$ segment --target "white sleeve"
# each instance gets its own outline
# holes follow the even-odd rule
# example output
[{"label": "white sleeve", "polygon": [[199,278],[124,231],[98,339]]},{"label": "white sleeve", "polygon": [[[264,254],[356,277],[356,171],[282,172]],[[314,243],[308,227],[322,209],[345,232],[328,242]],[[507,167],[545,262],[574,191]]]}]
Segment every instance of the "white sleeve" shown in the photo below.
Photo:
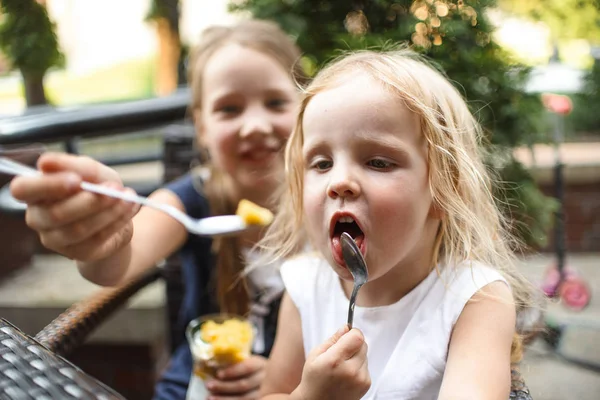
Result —
[{"label": "white sleeve", "polygon": [[446,315],[452,316],[452,327],[456,323],[465,306],[472,297],[479,291],[490,283],[499,281],[504,282],[510,289],[510,285],[501,273],[495,269],[476,263],[465,263],[456,268],[453,278],[448,284],[448,295],[453,297],[451,302],[445,302],[445,306],[453,309],[447,310]]},{"label": "white sleeve", "polygon": [[298,309],[302,310],[306,308],[307,304],[311,299],[313,292],[315,288],[318,271],[318,262],[314,257],[306,256],[299,256],[285,261],[281,267],[281,275],[286,291]]}]

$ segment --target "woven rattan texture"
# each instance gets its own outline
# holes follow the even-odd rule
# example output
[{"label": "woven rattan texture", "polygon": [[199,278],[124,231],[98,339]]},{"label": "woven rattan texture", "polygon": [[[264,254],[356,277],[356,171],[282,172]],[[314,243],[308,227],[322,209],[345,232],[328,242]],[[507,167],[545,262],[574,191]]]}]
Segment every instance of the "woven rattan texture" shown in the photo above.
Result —
[{"label": "woven rattan texture", "polygon": [[0,399],[22,400],[29,399],[41,400],[58,399],[100,399],[105,400],[124,399],[122,396],[87,374],[63,358],[55,355],[37,342],[4,319],[0,319]]}]

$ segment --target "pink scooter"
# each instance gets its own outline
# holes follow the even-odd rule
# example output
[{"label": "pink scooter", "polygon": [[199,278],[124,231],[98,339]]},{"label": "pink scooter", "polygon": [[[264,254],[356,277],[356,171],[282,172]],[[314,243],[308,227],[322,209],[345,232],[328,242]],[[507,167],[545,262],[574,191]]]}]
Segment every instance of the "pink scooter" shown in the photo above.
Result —
[{"label": "pink scooter", "polygon": [[557,263],[549,267],[546,273],[542,286],[543,292],[549,297],[554,298],[559,297],[566,306],[575,311],[581,311],[588,305],[591,299],[591,292],[589,287],[579,274],[571,267],[565,266],[562,271],[562,279]]},{"label": "pink scooter", "polygon": [[563,141],[564,133],[564,117],[572,111],[572,100],[567,96],[549,93],[544,93],[541,97],[542,102],[547,110],[551,112],[555,119],[554,128],[555,161],[554,172],[556,197],[559,203],[556,211],[555,228],[555,244],[557,259],[556,264],[550,266],[546,273],[542,288],[546,295],[550,297],[559,297],[570,308],[577,311],[584,309],[590,303],[591,293],[590,288],[576,272],[565,264],[566,252],[564,221],[564,199],[563,166],[560,154],[559,147]]}]

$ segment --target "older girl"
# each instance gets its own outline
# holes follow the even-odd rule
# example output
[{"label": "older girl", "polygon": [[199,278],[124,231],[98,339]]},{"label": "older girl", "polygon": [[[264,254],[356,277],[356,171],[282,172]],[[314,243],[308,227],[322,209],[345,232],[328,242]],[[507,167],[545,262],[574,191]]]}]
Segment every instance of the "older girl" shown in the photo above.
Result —
[{"label": "older girl", "polygon": [[[11,185],[14,197],[28,203],[27,218],[28,225],[38,231],[45,246],[77,261],[81,275],[100,285],[117,285],[137,275],[176,251],[181,253],[186,290],[182,313],[183,326],[195,317],[219,311],[242,314],[248,313],[259,329],[254,349],[256,354],[248,360],[220,372],[217,379],[206,383],[215,399],[256,398],[264,375],[264,367],[273,342],[278,307],[283,287],[277,268],[270,266],[243,279],[239,277],[246,261],[256,256],[250,249],[262,232],[250,232],[238,238],[215,241],[189,235],[181,225],[166,215],[148,208],[138,209],[129,204],[79,190],[79,183],[84,180],[122,188],[121,180],[115,171],[88,158],[62,154],[44,154],[38,164],[44,175],[33,178],[16,178]],[[169,204],[197,218],[217,214],[233,214],[239,200],[244,198],[265,207],[273,208],[270,198],[282,180],[283,168],[282,149],[292,129],[298,102],[297,84],[305,79],[299,63],[300,52],[289,37],[273,23],[250,20],[231,27],[212,27],[204,33],[190,60],[190,78],[193,100],[191,107],[197,132],[197,142],[209,152],[210,162],[202,167],[204,179],[192,172],[152,194],[151,199]],[[156,399],[184,399],[191,372],[192,360],[188,345],[184,342],[175,351],[169,366],[157,388]]]}]

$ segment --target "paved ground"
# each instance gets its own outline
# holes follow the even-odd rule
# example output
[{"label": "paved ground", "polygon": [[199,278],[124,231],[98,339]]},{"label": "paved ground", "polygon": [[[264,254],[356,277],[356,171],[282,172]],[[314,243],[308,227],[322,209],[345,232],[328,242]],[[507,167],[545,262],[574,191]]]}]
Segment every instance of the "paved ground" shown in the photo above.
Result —
[{"label": "paved ground", "polygon": [[[560,359],[540,340],[536,340],[527,351],[522,367],[523,374],[535,400],[565,400],[569,399],[588,400],[600,400],[600,372],[595,372],[575,365]],[[559,301],[553,302],[548,306],[547,317],[567,326],[559,347],[565,355],[600,365],[600,254],[573,254],[567,259],[567,264],[577,269],[589,284],[593,294],[591,302],[587,308],[580,312],[571,311]],[[538,281],[543,277],[545,269],[553,260],[552,255],[542,255],[523,260],[523,271],[531,280]]]}]

